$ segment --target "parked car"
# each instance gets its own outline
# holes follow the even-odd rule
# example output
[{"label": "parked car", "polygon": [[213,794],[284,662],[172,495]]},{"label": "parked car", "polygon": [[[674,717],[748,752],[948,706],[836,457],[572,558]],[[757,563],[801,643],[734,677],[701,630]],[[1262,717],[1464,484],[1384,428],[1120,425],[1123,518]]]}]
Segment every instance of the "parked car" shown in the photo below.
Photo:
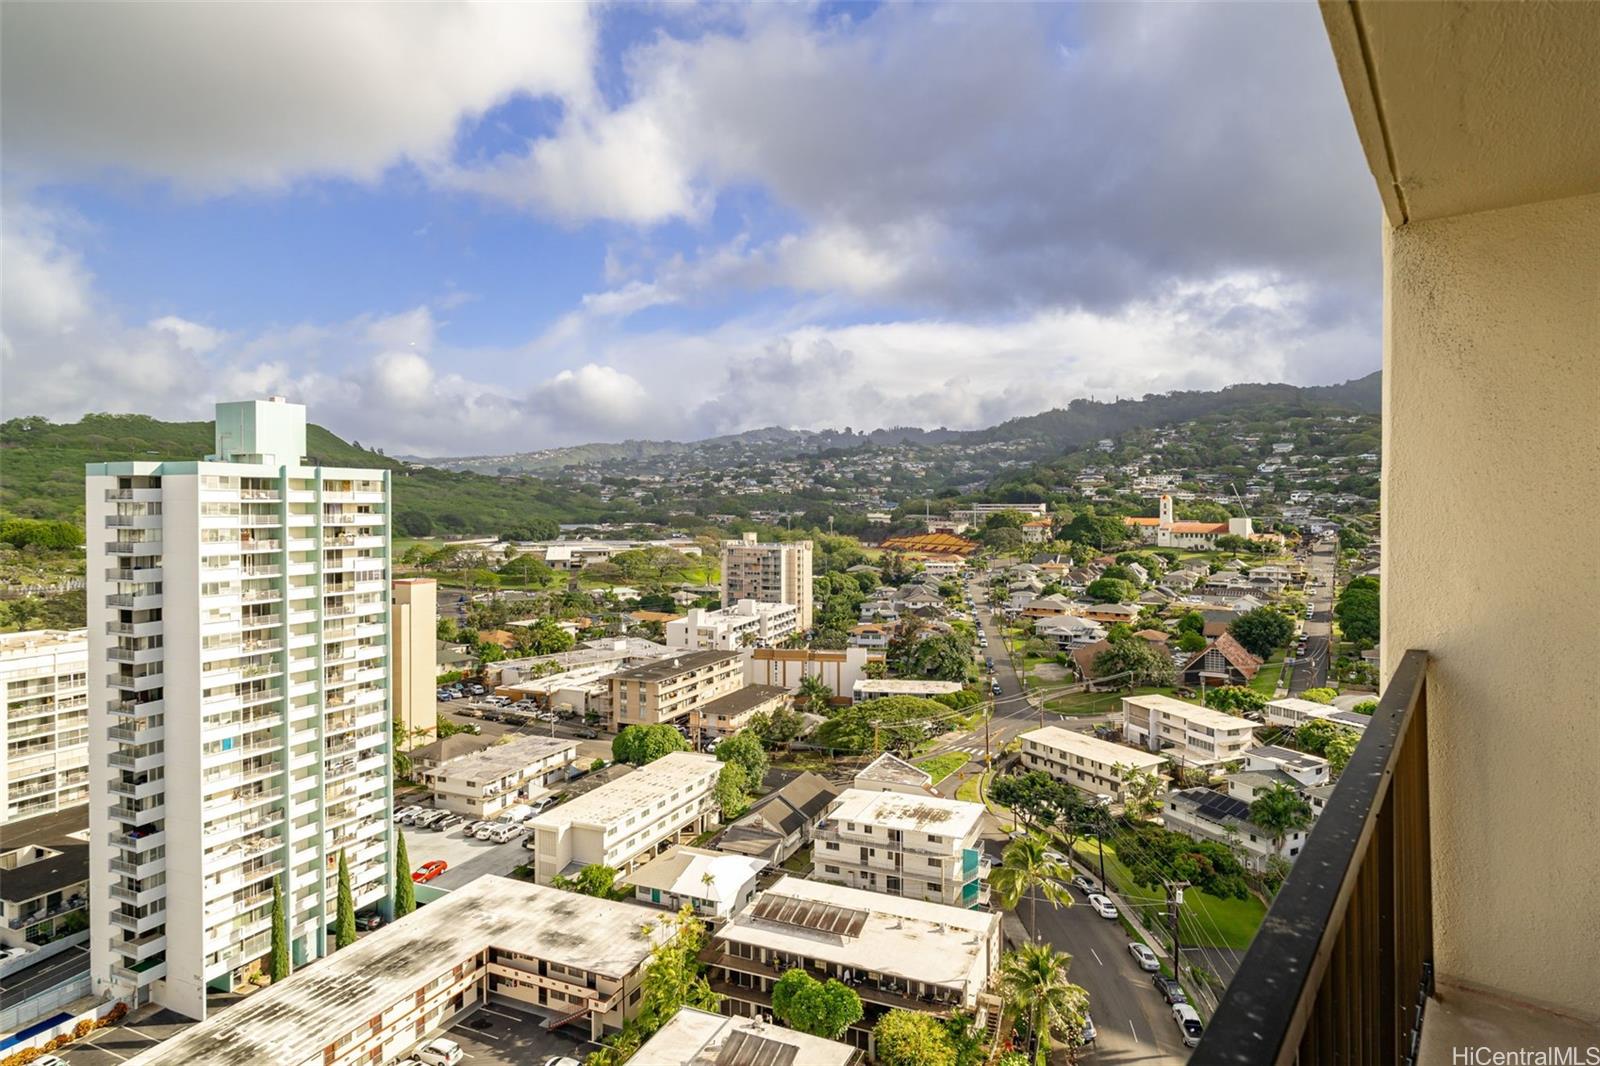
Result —
[{"label": "parked car", "polygon": [[586,739],[597,739],[599,734],[595,729],[586,727],[577,730],[576,734],[579,738]]},{"label": "parked car", "polygon": [[451,814],[435,822],[430,828],[436,831],[447,831],[464,823],[465,819],[462,815]]},{"label": "parked car", "polygon": [[433,880],[447,870],[448,864],[442,860],[429,860],[412,873],[413,882],[421,883]]},{"label": "parked car", "polygon": [[473,683],[466,689],[474,695],[481,696],[486,693],[486,689],[480,684]]},{"label": "parked car", "polygon": [[475,839],[484,840],[488,840],[492,832],[495,830],[497,823],[493,821],[485,821],[478,823],[477,827],[472,834]]},{"label": "parked car", "polygon": [[1094,1043],[1097,1037],[1097,1031],[1095,1027],[1091,1016],[1085,1012],[1080,1030],[1080,1042],[1086,1045]]},{"label": "parked car", "polygon": [[446,1038],[436,1038],[415,1050],[414,1057],[425,1066],[455,1066],[462,1061],[463,1052],[459,1044]]},{"label": "parked car", "polygon": [[1152,982],[1168,1005],[1172,1005],[1187,1002],[1187,996],[1178,981],[1158,972],[1152,976]]},{"label": "parked car", "polygon": [[516,824],[505,824],[494,828],[488,839],[495,844],[503,844],[522,835],[523,830],[521,826]]},{"label": "parked car", "polygon": [[1177,1003],[1172,1008],[1173,1017],[1181,1032],[1183,1043],[1189,1047],[1197,1046],[1203,1033],[1203,1027],[1197,1012],[1188,1003]]},{"label": "parked car", "polygon": [[359,931],[372,931],[381,927],[384,923],[382,916],[376,913],[357,914],[356,925]]},{"label": "parked car", "polygon": [[29,946],[17,946],[13,947],[0,948],[0,961],[8,961],[16,958],[20,958],[30,953],[34,949]]},{"label": "parked car", "polygon": [[1085,875],[1074,875],[1071,881],[1072,885],[1087,896],[1096,892],[1094,884]]},{"label": "parked car", "polygon": [[1144,943],[1137,941],[1130,941],[1128,945],[1129,951],[1142,970],[1149,972],[1157,972],[1160,968],[1160,963],[1154,952]]},{"label": "parked car", "polygon": [[998,681],[991,681],[991,694],[996,697],[1001,696],[1001,688]]},{"label": "parked car", "polygon": [[438,702],[449,702],[456,698],[456,694],[448,690],[439,690],[436,694],[436,698]]},{"label": "parked car", "polygon": [[1111,919],[1118,919],[1119,913],[1114,903],[1107,897],[1099,893],[1091,893],[1088,897],[1088,903],[1102,918]]}]

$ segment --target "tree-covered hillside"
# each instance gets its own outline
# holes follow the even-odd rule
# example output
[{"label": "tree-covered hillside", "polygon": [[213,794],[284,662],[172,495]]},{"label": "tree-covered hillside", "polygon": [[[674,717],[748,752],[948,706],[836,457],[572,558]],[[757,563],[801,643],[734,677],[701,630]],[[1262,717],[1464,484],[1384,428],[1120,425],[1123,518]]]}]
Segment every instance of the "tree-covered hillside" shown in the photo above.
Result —
[{"label": "tree-covered hillside", "polygon": [[[203,458],[214,447],[212,422],[164,422],[147,416],[93,414],[73,424],[56,424],[39,417],[18,418],[0,424],[0,513],[30,517],[82,520],[84,501],[83,474],[86,463],[127,460],[179,460]],[[495,533],[523,529],[553,536],[555,522],[597,520],[619,509],[581,491],[532,478],[504,478],[413,467],[345,441],[321,426],[309,425],[307,445],[313,458],[325,465],[392,469],[396,532],[414,535],[434,533]]]}]

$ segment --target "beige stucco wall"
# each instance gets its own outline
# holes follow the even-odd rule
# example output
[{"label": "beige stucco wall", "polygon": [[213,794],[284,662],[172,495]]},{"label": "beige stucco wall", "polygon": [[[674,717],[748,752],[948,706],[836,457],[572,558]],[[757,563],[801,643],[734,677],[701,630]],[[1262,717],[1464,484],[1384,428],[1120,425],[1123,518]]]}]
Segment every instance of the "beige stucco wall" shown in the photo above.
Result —
[{"label": "beige stucco wall", "polygon": [[1437,964],[1442,979],[1490,987],[1519,1000],[1600,1016],[1594,969],[1600,944],[1600,688],[1600,197],[1588,195],[1388,229],[1385,241],[1383,664],[1387,673],[1407,647],[1430,650],[1429,690]]},{"label": "beige stucco wall", "polygon": [[436,683],[438,674],[437,657],[437,585],[433,579],[403,579],[392,582],[392,628],[393,668],[391,672],[394,714],[400,723],[407,748],[428,743],[429,737],[418,734],[418,730],[434,731],[437,727]]}]

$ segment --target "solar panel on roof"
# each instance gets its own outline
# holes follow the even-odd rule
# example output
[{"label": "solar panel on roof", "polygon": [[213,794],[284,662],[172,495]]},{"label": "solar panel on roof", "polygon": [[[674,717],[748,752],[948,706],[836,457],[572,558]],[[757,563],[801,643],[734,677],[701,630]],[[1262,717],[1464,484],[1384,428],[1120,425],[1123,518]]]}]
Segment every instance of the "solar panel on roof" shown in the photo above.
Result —
[{"label": "solar panel on roof", "polygon": [[795,1062],[799,1049],[793,1045],[770,1039],[745,1030],[739,1030],[732,1033],[715,1060],[716,1066],[790,1066]]},{"label": "solar panel on roof", "polygon": [[767,892],[758,901],[752,913],[756,918],[801,928],[813,929],[848,937],[855,937],[859,934],[868,916],[868,912],[776,893]]}]

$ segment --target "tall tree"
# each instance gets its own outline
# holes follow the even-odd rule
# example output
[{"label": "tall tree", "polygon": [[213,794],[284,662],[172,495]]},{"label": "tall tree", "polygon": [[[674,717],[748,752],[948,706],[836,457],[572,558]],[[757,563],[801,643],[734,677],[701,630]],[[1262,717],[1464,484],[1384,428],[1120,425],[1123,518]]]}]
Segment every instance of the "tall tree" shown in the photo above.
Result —
[{"label": "tall tree", "polygon": [[1124,811],[1131,819],[1150,818],[1162,808],[1160,796],[1164,786],[1162,778],[1153,771],[1114,763],[1112,773],[1123,780]]},{"label": "tall tree", "polygon": [[717,746],[716,757],[720,762],[737,764],[744,770],[747,786],[752,790],[758,790],[766,776],[769,766],[769,760],[766,751],[755,732],[746,728]]},{"label": "tall tree", "polygon": [[1007,1002],[1028,1019],[1034,1061],[1042,1065],[1048,1057],[1051,1033],[1057,1032],[1069,1033],[1074,1039],[1081,1030],[1088,1003],[1088,992],[1067,980],[1072,957],[1045,943],[1028,943],[1002,957],[999,973],[999,982]]},{"label": "tall tree", "polygon": [[918,1011],[892,1010],[880,1018],[873,1028],[874,1045],[878,1066],[956,1066],[957,1056],[955,1047],[940,1021],[932,1015]]},{"label": "tall tree", "polygon": [[404,833],[396,829],[396,843],[393,900],[391,921],[401,918],[415,911],[415,896]]},{"label": "tall tree", "polygon": [[1294,631],[1294,624],[1286,615],[1271,607],[1259,607],[1237,616],[1228,626],[1229,633],[1250,653],[1263,660],[1268,659],[1275,650],[1287,643]]},{"label": "tall tree", "polygon": [[1275,852],[1280,852],[1289,833],[1305,829],[1312,824],[1312,809],[1298,791],[1279,781],[1250,804],[1250,821],[1271,834]]},{"label": "tall tree", "polygon": [[742,814],[749,805],[748,779],[742,766],[735,762],[725,763],[714,785],[713,797],[718,806],[721,819],[726,822],[734,820]]},{"label": "tall tree", "polygon": [[678,730],[668,724],[637,724],[624,727],[613,741],[612,747],[615,760],[635,766],[643,766],[670,753],[689,750],[689,745]]},{"label": "tall tree", "polygon": [[801,680],[797,696],[795,701],[797,708],[805,712],[826,715],[831,708],[831,702],[834,694],[831,688],[817,674],[806,674]]},{"label": "tall tree", "polygon": [[1042,894],[1053,907],[1071,906],[1072,900],[1065,884],[1070,881],[1070,870],[1063,864],[1048,857],[1046,844],[1043,838],[1030,833],[1010,843],[1003,851],[1001,863],[990,872],[990,885],[1004,908],[1015,910],[1023,898],[1028,898],[1030,907],[1028,925],[1030,932],[1037,932],[1036,913],[1037,897]]},{"label": "tall tree", "polygon": [[271,922],[269,974],[272,981],[276,982],[287,978],[291,971],[291,963],[287,922],[282,891],[281,875],[274,877]]},{"label": "tall tree", "polygon": [[686,1005],[715,1013],[720,1005],[720,998],[710,987],[704,975],[704,966],[699,960],[699,953],[705,942],[706,928],[687,905],[679,913],[659,919],[659,924],[670,931],[671,936],[655,947],[645,967],[641,981],[641,998],[638,1019],[646,1034],[652,1033]]},{"label": "tall tree", "polygon": [[827,1039],[837,1039],[848,1027],[863,1016],[862,1000],[853,989],[835,979],[819,981],[804,969],[791,969],[784,973],[774,985],[771,993],[774,1016],[791,1028]]},{"label": "tall tree", "polygon": [[342,847],[338,857],[336,919],[336,947],[341,949],[355,943],[357,938],[354,903],[346,852]]}]

